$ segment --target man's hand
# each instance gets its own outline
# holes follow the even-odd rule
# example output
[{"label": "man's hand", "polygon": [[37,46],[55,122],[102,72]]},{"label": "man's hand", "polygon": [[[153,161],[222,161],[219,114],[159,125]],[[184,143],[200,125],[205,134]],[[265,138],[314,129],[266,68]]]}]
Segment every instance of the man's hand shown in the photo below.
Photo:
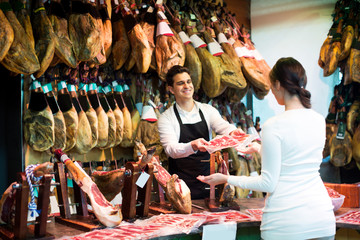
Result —
[{"label": "man's hand", "polygon": [[201,176],[201,175],[197,177],[198,180],[202,182],[206,183],[210,185],[215,185],[222,184],[226,183],[228,179],[228,175],[225,175],[220,173],[216,173],[208,176]]},{"label": "man's hand", "polygon": [[205,139],[201,138],[198,139],[194,140],[191,143],[191,145],[194,151],[198,151],[205,152],[207,151],[205,147],[203,146],[208,145],[208,143]]},{"label": "man's hand", "polygon": [[228,135],[233,136],[240,136],[246,134],[241,128],[238,128],[236,129],[229,133],[231,134]]}]

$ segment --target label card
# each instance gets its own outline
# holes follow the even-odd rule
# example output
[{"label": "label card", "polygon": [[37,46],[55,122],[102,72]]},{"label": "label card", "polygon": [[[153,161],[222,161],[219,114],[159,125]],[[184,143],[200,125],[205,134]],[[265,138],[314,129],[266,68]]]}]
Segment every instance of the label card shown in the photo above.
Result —
[{"label": "label card", "polygon": [[204,225],[203,228],[203,232],[202,239],[205,240],[219,240],[217,239],[226,240],[232,240],[236,239],[236,234],[237,226],[236,222],[227,222],[229,223],[220,224]]},{"label": "label card", "polygon": [[140,187],[141,188],[143,188],[146,183],[148,180],[150,176],[150,175],[145,172],[142,172],[139,177],[137,181],[136,180],[136,185]]}]

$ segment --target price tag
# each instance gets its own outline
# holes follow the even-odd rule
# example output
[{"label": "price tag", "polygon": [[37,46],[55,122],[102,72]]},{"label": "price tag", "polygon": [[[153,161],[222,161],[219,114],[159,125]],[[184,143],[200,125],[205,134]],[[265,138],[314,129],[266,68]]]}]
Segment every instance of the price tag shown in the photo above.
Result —
[{"label": "price tag", "polygon": [[211,21],[213,22],[217,21],[217,17],[216,16],[212,16],[214,17],[211,17]]},{"label": "price tag", "polygon": [[192,20],[196,20],[196,16],[195,15],[191,13],[190,16],[191,21]]},{"label": "price tag", "polygon": [[235,239],[236,237],[236,233],[237,227],[236,222],[227,222],[229,223],[220,224],[204,225],[203,228],[203,232],[202,239],[205,240],[219,240],[217,239],[226,240]]},{"label": "price tag", "polygon": [[150,176],[150,175],[145,172],[142,172],[139,177],[137,181],[136,180],[136,185],[140,187],[141,188],[143,188],[146,183],[148,180]]},{"label": "price tag", "polygon": [[155,9],[151,6],[149,6],[149,8],[147,10],[148,13],[152,13],[154,10]]}]

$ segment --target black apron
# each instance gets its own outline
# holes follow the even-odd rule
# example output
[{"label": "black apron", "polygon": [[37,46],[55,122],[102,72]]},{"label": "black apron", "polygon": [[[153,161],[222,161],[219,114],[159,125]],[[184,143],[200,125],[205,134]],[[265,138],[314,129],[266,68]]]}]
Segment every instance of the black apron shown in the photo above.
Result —
[{"label": "black apron", "polygon": [[[169,170],[170,174],[177,174],[180,179],[184,180],[187,185],[191,191],[191,199],[201,199],[209,197],[209,189],[205,190],[205,188],[209,188],[209,185],[202,182],[196,179],[197,175],[202,175],[206,176],[210,174],[210,166],[209,162],[203,162],[200,160],[209,160],[211,155],[207,152],[202,152],[198,151],[198,152],[187,157],[183,158],[169,158]],[[199,113],[201,118],[200,122],[192,124],[183,124],[176,107],[176,104],[174,104],[174,111],[180,125],[180,136],[179,143],[187,143],[199,138],[203,138],[209,142],[209,132],[208,127],[203,114],[199,108]]]}]

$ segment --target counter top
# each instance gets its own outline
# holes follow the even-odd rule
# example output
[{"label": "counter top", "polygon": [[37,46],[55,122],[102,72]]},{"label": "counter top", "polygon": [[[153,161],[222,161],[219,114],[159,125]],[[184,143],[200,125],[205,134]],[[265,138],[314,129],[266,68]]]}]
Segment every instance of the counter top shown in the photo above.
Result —
[{"label": "counter top", "polygon": [[[60,238],[66,236],[72,236],[80,234],[85,232],[72,228],[71,228],[55,222],[54,219],[49,219],[52,221],[47,224],[47,232],[55,236],[55,238]],[[248,199],[237,199],[235,200],[240,208],[240,212],[247,213],[245,209],[255,209],[264,207],[264,198],[252,198]],[[204,200],[192,200],[193,204],[194,204],[192,212],[195,213],[200,213],[207,210],[207,208]],[[259,227],[262,221],[244,221],[237,224],[238,228],[255,227]],[[349,228],[353,229],[360,230],[360,225],[356,224],[336,223],[337,228]],[[335,216],[340,216],[346,213],[351,210],[360,210],[360,208],[341,208],[335,212]]]}]

